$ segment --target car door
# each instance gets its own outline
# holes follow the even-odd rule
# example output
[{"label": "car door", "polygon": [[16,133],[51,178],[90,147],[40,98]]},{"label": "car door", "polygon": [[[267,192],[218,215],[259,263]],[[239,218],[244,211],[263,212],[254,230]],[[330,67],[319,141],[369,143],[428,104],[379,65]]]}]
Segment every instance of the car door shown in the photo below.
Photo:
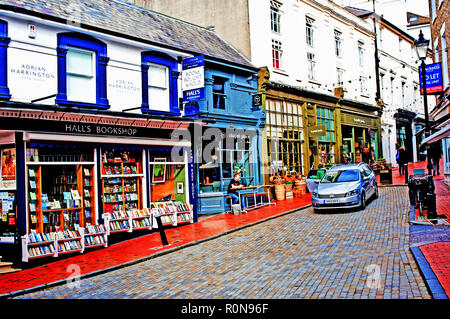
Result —
[{"label": "car door", "polygon": [[372,196],[375,191],[375,176],[373,171],[368,165],[364,165],[363,168],[364,171],[366,176],[369,178],[369,183],[368,188],[369,186],[369,190],[368,194],[371,194],[368,196]]},{"label": "car door", "polygon": [[366,195],[366,198],[368,198],[371,196],[372,192],[371,185],[370,187],[371,181],[371,180],[369,177],[370,173],[369,175],[367,171],[364,167],[364,166],[360,168],[362,180],[362,186],[365,191]]}]

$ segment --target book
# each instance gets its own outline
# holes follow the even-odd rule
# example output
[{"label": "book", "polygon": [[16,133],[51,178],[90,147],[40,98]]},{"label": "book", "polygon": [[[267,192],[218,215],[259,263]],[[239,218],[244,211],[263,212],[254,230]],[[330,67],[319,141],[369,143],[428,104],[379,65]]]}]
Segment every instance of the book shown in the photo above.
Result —
[{"label": "book", "polygon": [[36,210],[36,204],[35,203],[31,203],[29,204],[30,208],[30,212],[35,212]]},{"label": "book", "polygon": [[85,176],[90,176],[90,173],[88,168],[84,168],[84,172]]},{"label": "book", "polygon": [[29,171],[29,177],[35,177],[35,171],[32,169],[27,170]]},{"label": "book", "polygon": [[36,182],[33,180],[28,181],[30,182],[30,188],[32,189],[36,189]]},{"label": "book", "polygon": [[71,190],[71,192],[73,200],[79,200],[80,198],[80,194],[79,196],[78,190]]},{"label": "book", "polygon": [[48,195],[46,194],[42,194],[41,198],[42,196],[42,202],[48,202],[49,200],[48,199]]},{"label": "book", "polygon": [[64,200],[72,200],[72,196],[70,192],[63,192],[63,196]]},{"label": "book", "polygon": [[37,200],[36,193],[32,192],[28,193],[30,194],[30,199],[34,201]]},{"label": "book", "polygon": [[31,220],[33,224],[37,223],[37,220],[36,215],[30,215]]},{"label": "book", "polygon": [[61,207],[60,201],[56,200],[54,200],[53,203],[53,208],[56,209],[60,209]]}]

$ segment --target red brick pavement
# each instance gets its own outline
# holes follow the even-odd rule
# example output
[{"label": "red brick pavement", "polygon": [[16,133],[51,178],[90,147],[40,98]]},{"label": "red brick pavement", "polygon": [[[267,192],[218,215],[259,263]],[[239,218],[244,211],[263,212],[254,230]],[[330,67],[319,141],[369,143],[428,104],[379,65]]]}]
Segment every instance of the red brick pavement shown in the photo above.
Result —
[{"label": "red brick pavement", "polygon": [[87,274],[115,267],[154,255],[158,253],[221,234],[225,232],[294,210],[304,207],[311,204],[311,195],[307,194],[299,198],[295,198],[277,202],[276,206],[266,206],[255,210],[251,210],[246,214],[237,215],[223,214],[204,219],[199,222],[165,230],[166,236],[170,245],[162,246],[161,239],[158,232],[118,243],[105,248],[76,255],[65,259],[59,260],[40,266],[14,273],[0,275],[0,295],[24,290],[68,279],[74,273],[69,271],[71,265],[79,266],[81,276]]},{"label": "red brick pavement", "polygon": [[421,246],[420,249],[433,271],[440,283],[446,294],[446,295],[450,297],[450,242],[438,242],[434,243]]}]

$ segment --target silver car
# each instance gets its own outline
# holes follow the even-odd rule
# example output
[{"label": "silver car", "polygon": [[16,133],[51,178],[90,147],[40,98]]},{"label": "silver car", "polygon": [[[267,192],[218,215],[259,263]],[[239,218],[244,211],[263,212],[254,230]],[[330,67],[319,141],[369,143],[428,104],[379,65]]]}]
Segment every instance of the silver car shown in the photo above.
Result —
[{"label": "silver car", "polygon": [[336,165],[329,169],[320,181],[316,189],[312,194],[312,203],[314,210],[345,208],[353,208],[358,207],[365,210],[367,200],[373,196],[378,199],[378,188],[376,178],[372,169],[365,163],[351,164]]}]

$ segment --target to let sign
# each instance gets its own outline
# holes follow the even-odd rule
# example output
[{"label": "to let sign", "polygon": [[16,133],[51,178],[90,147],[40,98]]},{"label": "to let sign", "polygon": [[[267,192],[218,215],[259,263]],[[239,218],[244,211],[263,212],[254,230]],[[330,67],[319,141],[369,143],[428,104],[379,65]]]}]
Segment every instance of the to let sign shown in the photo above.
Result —
[{"label": "to let sign", "polygon": [[[442,70],[441,63],[430,64],[425,66],[426,76],[426,88],[427,94],[435,94],[442,93],[443,89]],[[419,66],[419,73],[421,93],[423,96],[423,91],[422,70],[421,66]]]},{"label": "to let sign", "polygon": [[183,101],[186,102],[202,99],[204,98],[204,55],[184,59],[182,62],[182,79]]}]

